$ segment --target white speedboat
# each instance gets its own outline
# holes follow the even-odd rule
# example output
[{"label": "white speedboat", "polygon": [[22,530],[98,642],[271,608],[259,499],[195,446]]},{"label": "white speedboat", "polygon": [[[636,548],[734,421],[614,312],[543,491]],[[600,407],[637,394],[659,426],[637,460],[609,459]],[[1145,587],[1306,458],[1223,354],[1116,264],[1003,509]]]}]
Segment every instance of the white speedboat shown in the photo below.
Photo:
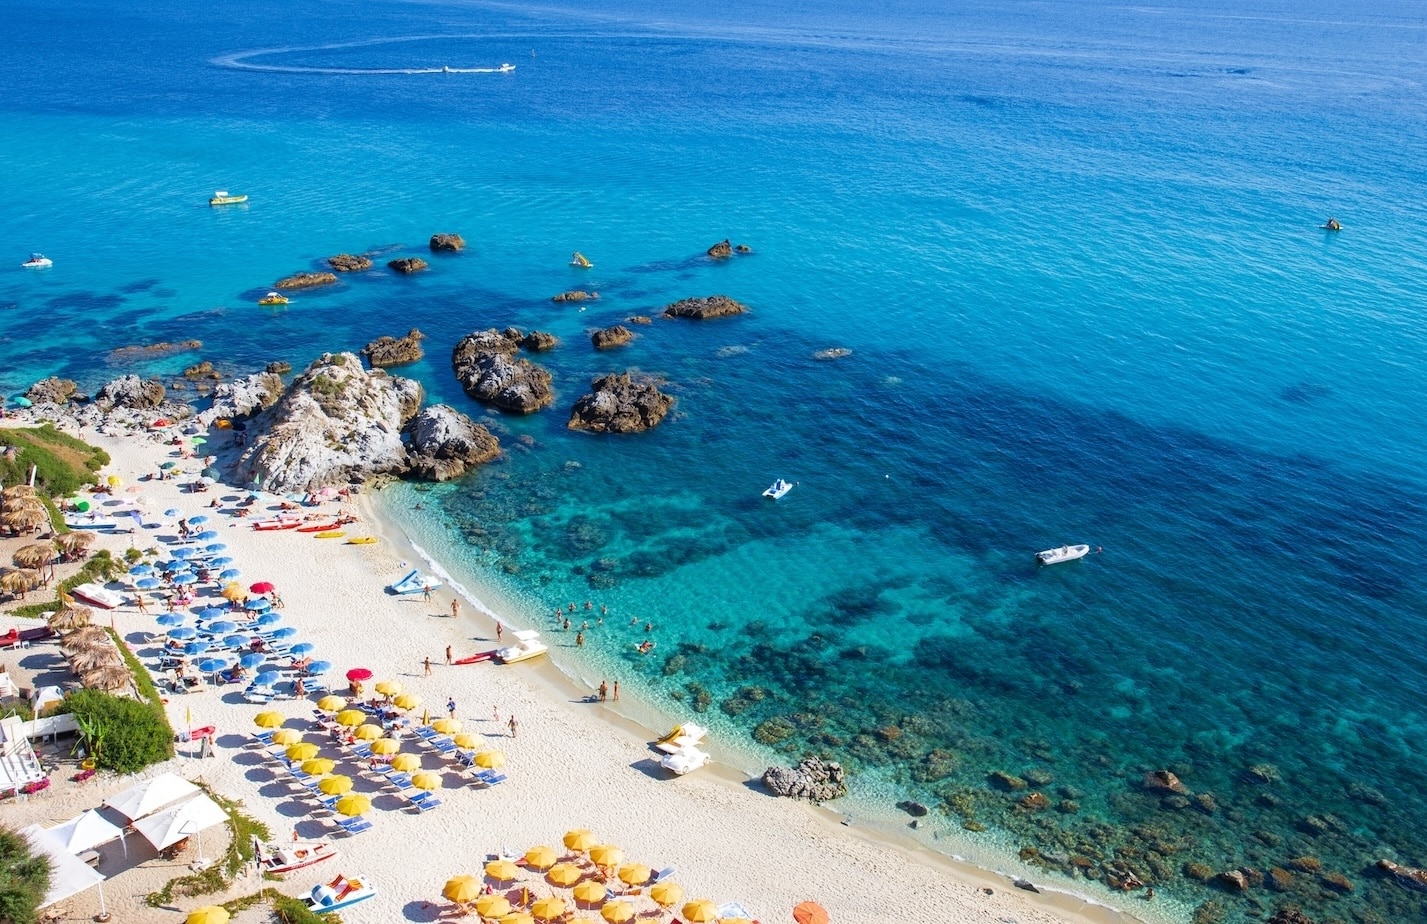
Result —
[{"label": "white speedboat", "polygon": [[520,630],[513,633],[517,640],[517,644],[497,649],[495,657],[503,663],[514,663],[530,659],[546,653],[549,647],[539,640],[539,632],[535,630]]},{"label": "white speedboat", "polygon": [[775,481],[770,487],[763,492],[763,496],[776,500],[784,496],[797,484],[780,478]]},{"label": "white speedboat", "polygon": [[22,263],[22,267],[35,269],[44,268],[48,268],[53,265],[53,261],[49,258],[40,253],[32,253],[27,261]]},{"label": "white speedboat", "polygon": [[377,894],[375,888],[358,877],[348,877],[340,875],[330,882],[315,886],[306,901],[309,909],[316,913],[324,913],[341,909],[373,897]]},{"label": "white speedboat", "polygon": [[707,734],[708,729],[694,723],[685,723],[675,727],[666,735],[657,740],[653,746],[667,754],[673,754],[684,748],[699,745]]},{"label": "white speedboat", "polygon": [[307,867],[336,856],[339,851],[330,841],[306,842],[299,841],[291,844],[271,845],[263,845],[254,838],[255,853],[260,869],[263,873],[280,874]]},{"label": "white speedboat", "polygon": [[71,512],[65,514],[63,519],[66,526],[73,530],[113,530],[117,525],[117,521],[114,517],[95,512]]},{"label": "white speedboat", "polygon": [[1036,553],[1036,559],[1039,564],[1048,565],[1055,564],[1078,559],[1083,557],[1088,553],[1090,548],[1088,544],[1078,544],[1076,545],[1068,545],[1043,551]]},{"label": "white speedboat", "polygon": [[78,585],[68,591],[70,595],[85,602],[103,609],[114,609],[125,603],[126,598],[122,594],[108,589],[96,583],[91,582]]},{"label": "white speedboat", "polygon": [[422,593],[427,589],[435,589],[442,586],[440,581],[431,576],[422,574],[419,570],[412,570],[402,578],[387,587],[395,595],[405,595]]},{"label": "white speedboat", "polygon": [[512,64],[508,63],[504,63],[496,70],[500,73],[508,73],[512,72],[517,68]]},{"label": "white speedboat", "polygon": [[677,775],[681,776],[705,766],[710,760],[710,755],[695,746],[690,745],[665,756],[660,761],[661,766]]}]

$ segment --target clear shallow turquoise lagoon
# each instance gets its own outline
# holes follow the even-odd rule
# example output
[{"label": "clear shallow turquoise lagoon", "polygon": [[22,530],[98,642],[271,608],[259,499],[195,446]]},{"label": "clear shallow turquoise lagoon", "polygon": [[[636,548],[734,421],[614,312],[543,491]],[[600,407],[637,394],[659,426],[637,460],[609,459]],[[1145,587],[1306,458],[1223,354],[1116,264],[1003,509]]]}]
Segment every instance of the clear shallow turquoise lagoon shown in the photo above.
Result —
[{"label": "clear shallow turquoise lagoon", "polygon": [[[95,384],[122,371],[171,375],[202,356],[236,373],[421,327],[429,357],[409,370],[438,399],[481,416],[449,375],[446,350],[471,329],[509,325],[553,331],[557,407],[529,418],[491,418],[509,451],[504,463],[424,495],[423,526],[468,551],[461,563],[541,618],[558,603],[591,600],[613,612],[590,636],[583,656],[676,710],[699,709],[781,751],[820,750],[936,809],[938,826],[1036,851],[1046,865],[1103,881],[1129,870],[1187,907],[1215,900],[1231,920],[1251,920],[1290,900],[1321,922],[1421,920],[1424,899],[1373,873],[1378,857],[1427,866],[1420,549],[1427,546],[1423,353],[1427,231],[1426,26],[1415,4],[1105,7],[1083,2],[800,11],[622,4],[601,12],[451,4],[48,6],[19,2],[0,46],[0,333],[0,390],[9,395],[49,373]],[[592,376],[630,366],[669,378],[677,413],[651,434],[608,439],[568,433],[564,414]],[[275,279],[344,250],[418,255],[435,231],[459,231],[471,246],[413,279],[374,270],[270,312],[254,305]],[[585,332],[693,294],[744,300],[750,315],[706,324],[655,323],[624,351],[594,353]],[[113,347],[197,337],[205,349],[134,366],[109,361]],[[1238,896],[1193,878],[1237,867],[1287,874]],[[1080,563],[1037,570],[1034,551],[1077,540],[1105,549]],[[1171,768],[1192,792],[1184,801],[1145,790],[1145,772]],[[493,67],[509,60],[514,74],[356,74],[349,70]],[[726,237],[754,254],[716,265],[701,254]],[[220,187],[251,195],[248,206],[211,210],[205,198]],[[601,291],[584,311],[548,299],[575,286]],[[776,505],[758,495],[777,476],[800,484]],[[17,266],[34,249],[56,260],[44,273]],[[565,266],[576,248],[596,263],[584,273]],[[810,358],[829,346],[854,350],[834,363]],[[647,620],[657,649],[637,656]]]}]

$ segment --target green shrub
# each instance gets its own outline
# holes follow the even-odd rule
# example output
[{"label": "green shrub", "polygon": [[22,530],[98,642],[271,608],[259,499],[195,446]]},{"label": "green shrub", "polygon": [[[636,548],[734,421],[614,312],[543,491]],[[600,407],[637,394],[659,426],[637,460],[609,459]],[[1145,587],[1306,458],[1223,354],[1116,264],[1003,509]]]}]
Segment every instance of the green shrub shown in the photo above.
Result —
[{"label": "green shrub", "polygon": [[27,839],[16,831],[0,826],[0,921],[16,924],[33,924],[37,919],[39,907],[50,885],[51,872],[48,857],[33,852]]},{"label": "green shrub", "polygon": [[17,428],[0,430],[0,446],[13,446],[17,451],[14,457],[0,456],[0,481],[8,485],[26,482],[31,464],[37,468],[36,486],[51,497],[71,495],[84,485],[96,482],[94,471],[110,460],[106,453],[56,429],[50,423],[37,428]]},{"label": "green shrub", "polygon": [[168,730],[171,738],[173,733],[165,712],[163,700],[150,675],[113,629],[107,629],[125,662],[129,670],[135,686],[140,695],[147,701]]},{"label": "green shrub", "polygon": [[100,767],[124,774],[134,773],[149,765],[170,759],[174,755],[173,732],[162,712],[155,704],[111,695],[97,690],[88,689],[69,693],[65,699],[65,710],[75,716],[84,746]]},{"label": "green shrub", "polygon": [[340,921],[334,913],[318,914],[309,909],[304,900],[279,895],[273,899],[274,910],[279,920],[285,924],[335,924]]}]

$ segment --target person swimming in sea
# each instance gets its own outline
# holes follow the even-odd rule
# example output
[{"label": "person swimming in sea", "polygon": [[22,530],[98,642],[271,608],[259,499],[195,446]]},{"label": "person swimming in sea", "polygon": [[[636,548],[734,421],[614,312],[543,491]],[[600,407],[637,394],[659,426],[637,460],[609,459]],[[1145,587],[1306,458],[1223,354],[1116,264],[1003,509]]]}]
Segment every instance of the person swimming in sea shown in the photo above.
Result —
[{"label": "person swimming in sea", "polygon": [[1342,228],[1341,223],[1334,217],[1330,217],[1325,224],[1321,226],[1323,230],[1336,231],[1340,231]]}]

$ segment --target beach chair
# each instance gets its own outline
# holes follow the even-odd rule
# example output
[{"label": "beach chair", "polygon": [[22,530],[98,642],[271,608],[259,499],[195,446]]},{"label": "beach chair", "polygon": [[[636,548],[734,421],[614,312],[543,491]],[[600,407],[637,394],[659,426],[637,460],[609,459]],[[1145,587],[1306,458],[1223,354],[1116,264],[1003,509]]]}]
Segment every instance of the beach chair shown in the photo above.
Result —
[{"label": "beach chair", "polygon": [[427,743],[432,747],[443,754],[448,756],[458,750],[450,737],[439,736],[427,739]]},{"label": "beach chair", "polygon": [[677,869],[673,866],[669,866],[657,871],[649,881],[649,885],[653,885],[670,878],[675,875]]},{"label": "beach chair", "polygon": [[493,769],[479,772],[473,775],[475,780],[487,787],[495,786],[507,780],[507,776]]},{"label": "beach chair", "polygon": [[330,688],[327,683],[319,678],[308,678],[303,682],[308,693],[313,694],[324,694],[330,692]]},{"label": "beach chair", "polygon": [[412,792],[402,793],[407,799],[411,806],[415,807],[420,814],[438,807],[441,803],[441,800],[424,791],[417,790]]},{"label": "beach chair", "polygon": [[255,744],[263,748],[271,747],[273,743],[274,730],[265,730],[251,735],[251,741],[245,746],[251,746]]},{"label": "beach chair", "polygon": [[372,828],[372,823],[366,820],[361,816],[348,818],[346,817],[339,817],[335,819],[340,828],[347,833],[354,835]]},{"label": "beach chair", "polygon": [[412,787],[410,775],[396,771],[392,771],[384,775],[387,784],[392,786],[399,790],[406,790]]},{"label": "beach chair", "polygon": [[428,725],[417,726],[414,730],[416,734],[424,739],[430,740],[441,735]]},{"label": "beach chair", "polygon": [[349,750],[355,756],[362,759],[369,759],[373,756],[371,748],[368,743],[360,741],[350,746]]}]

